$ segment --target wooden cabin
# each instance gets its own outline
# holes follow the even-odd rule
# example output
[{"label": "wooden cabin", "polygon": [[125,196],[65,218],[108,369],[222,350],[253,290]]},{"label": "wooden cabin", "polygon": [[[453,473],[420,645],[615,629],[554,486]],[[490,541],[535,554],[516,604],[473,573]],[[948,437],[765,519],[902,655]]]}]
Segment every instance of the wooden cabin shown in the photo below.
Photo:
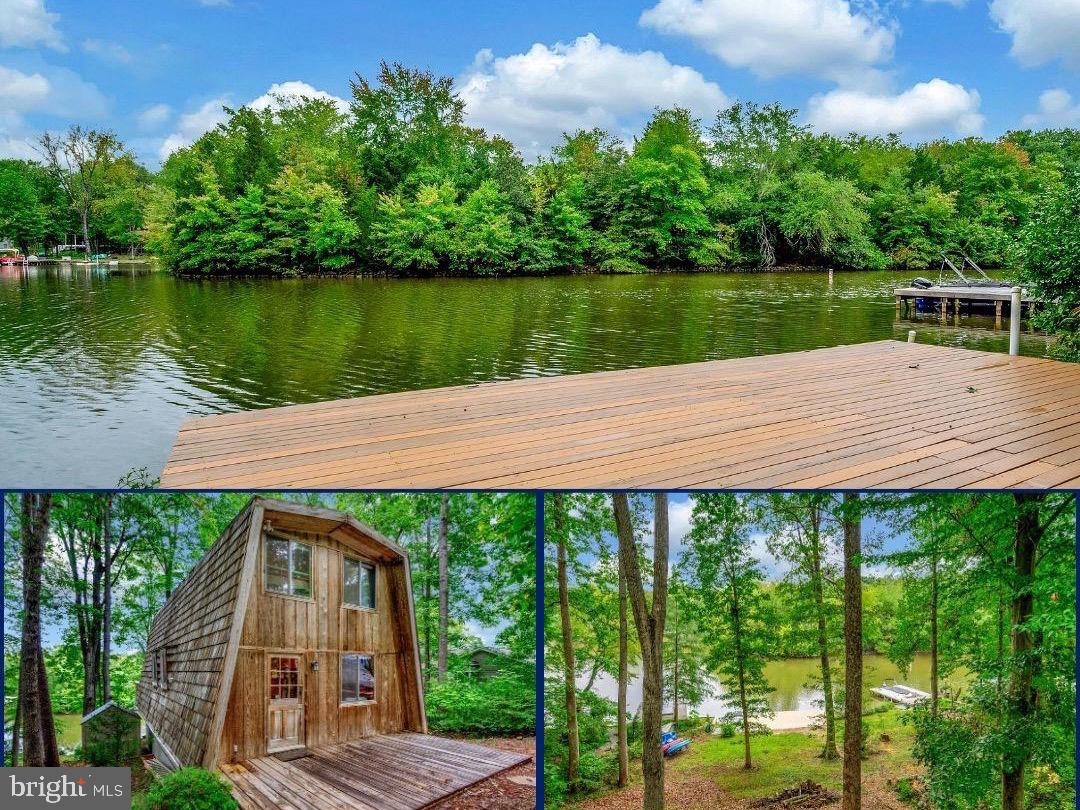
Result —
[{"label": "wooden cabin", "polygon": [[153,740],[155,754],[171,768],[197,764],[214,770],[233,763],[398,732],[427,732],[408,559],[405,550],[344,512],[255,497],[240,513],[169,598],[152,622],[142,677],[137,689],[137,705]]}]

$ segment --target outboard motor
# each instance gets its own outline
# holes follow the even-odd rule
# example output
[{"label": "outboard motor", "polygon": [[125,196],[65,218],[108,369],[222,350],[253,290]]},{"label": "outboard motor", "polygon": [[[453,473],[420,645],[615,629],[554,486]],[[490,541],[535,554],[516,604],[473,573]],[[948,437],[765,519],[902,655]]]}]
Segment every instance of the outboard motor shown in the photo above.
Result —
[{"label": "outboard motor", "polygon": [[928,289],[934,286],[932,281],[924,277],[917,277],[912,280],[911,286],[918,289]]}]

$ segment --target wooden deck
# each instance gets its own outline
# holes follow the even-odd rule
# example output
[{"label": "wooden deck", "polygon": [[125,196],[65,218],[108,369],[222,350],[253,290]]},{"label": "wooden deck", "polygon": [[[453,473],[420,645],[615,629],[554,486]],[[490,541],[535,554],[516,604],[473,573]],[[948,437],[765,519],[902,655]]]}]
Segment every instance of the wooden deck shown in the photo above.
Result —
[{"label": "wooden deck", "polygon": [[182,426],[161,481],[167,488],[743,488],[1047,488],[1080,486],[1080,364],[888,340],[811,351],[672,366],[521,380],[387,395],[193,419]]},{"label": "wooden deck", "polygon": [[437,803],[472,785],[510,768],[529,761],[529,757],[480,745],[420,734],[392,734],[372,737],[357,741],[313,750],[313,756],[283,762],[271,756],[223,766],[222,773],[232,783],[234,796],[243,810],[272,810],[277,807],[292,810],[419,810]]}]

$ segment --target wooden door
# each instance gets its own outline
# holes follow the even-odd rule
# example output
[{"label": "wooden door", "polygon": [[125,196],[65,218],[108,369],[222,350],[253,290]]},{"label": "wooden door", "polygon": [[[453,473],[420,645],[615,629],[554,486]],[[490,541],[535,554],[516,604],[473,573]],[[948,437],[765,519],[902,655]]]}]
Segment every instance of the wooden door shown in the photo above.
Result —
[{"label": "wooden door", "polygon": [[302,658],[298,655],[270,654],[268,658],[268,728],[267,751],[271,753],[304,746],[305,742],[304,724],[303,677]]}]

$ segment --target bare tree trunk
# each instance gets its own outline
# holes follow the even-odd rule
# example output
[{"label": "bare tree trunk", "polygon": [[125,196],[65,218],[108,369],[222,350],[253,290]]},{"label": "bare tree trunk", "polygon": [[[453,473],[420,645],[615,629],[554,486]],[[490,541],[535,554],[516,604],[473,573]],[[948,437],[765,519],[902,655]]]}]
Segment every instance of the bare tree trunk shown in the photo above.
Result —
[{"label": "bare tree trunk", "polygon": [[679,619],[678,598],[673,599],[675,624],[674,631],[674,651],[673,682],[673,730],[678,731],[679,709],[679,656],[680,652],[679,647],[680,642],[679,631]]},{"label": "bare tree trunk", "polygon": [[[1012,601],[1012,653],[1017,663],[1011,674],[1008,689],[1008,700],[1012,710],[1022,723],[1036,712],[1034,676],[1038,667],[1034,636],[1028,624],[1033,616],[1034,598],[1031,587],[1034,579],[1036,555],[1040,532],[1038,504],[1045,496],[1026,493],[1015,493],[1014,497],[1018,510],[1014,546],[1014,593]],[[1020,756],[1012,756],[1002,770],[1002,810],[1022,810],[1024,803],[1024,782],[1026,765],[1030,758],[1030,751],[1026,751]]]},{"label": "bare tree trunk", "polygon": [[628,663],[628,625],[626,581],[620,567],[618,575],[619,599],[619,650],[618,695],[617,751],[619,774],[617,784],[621,787],[628,785],[629,773],[627,715]]},{"label": "bare tree trunk", "polygon": [[643,810],[662,810],[664,803],[664,765],[660,742],[662,719],[663,640],[667,606],[669,533],[667,495],[657,492],[654,502],[654,550],[651,609],[647,602],[639,561],[639,551],[633,528],[628,499],[625,494],[613,494],[614,513],[619,543],[619,562],[628,586],[627,590],[641,649],[643,686],[642,717],[643,745],[642,764],[644,787]]},{"label": "bare tree trunk", "polygon": [[564,668],[564,682],[568,743],[567,770],[567,781],[572,791],[577,786],[580,752],[580,744],[577,717],[576,682],[576,669],[569,601],[567,544],[564,532],[564,496],[560,493],[554,493],[553,525],[555,530],[557,561],[557,576],[561,634]]},{"label": "bare tree trunk", "polygon": [[858,506],[859,496],[855,493],[845,493],[843,497],[846,507],[843,520],[844,544],[844,575],[845,701],[844,755],[843,764],[843,810],[861,810],[862,705],[862,675],[863,659],[862,614],[861,531],[860,518],[852,513]]},{"label": "bare tree trunk", "polygon": [[810,541],[811,545],[811,567],[810,582],[812,590],[817,620],[819,653],[824,703],[825,727],[825,742],[821,757],[826,760],[838,759],[839,755],[836,743],[835,712],[827,629],[827,621],[824,602],[820,528],[821,515],[818,506],[812,505]]},{"label": "bare tree trunk", "polygon": [[425,683],[430,684],[433,670],[432,663],[432,619],[431,615],[432,595],[432,578],[431,563],[435,556],[435,551],[432,540],[431,523],[430,517],[426,522],[426,547],[427,553],[424,590],[425,594],[425,614],[426,618],[424,634],[425,656]]},{"label": "bare tree trunk", "polygon": [[59,766],[59,760],[49,692],[42,650],[41,619],[41,595],[45,548],[48,540],[51,499],[50,494],[26,493],[22,496],[22,524],[21,528],[23,593],[22,634],[20,652],[20,717],[23,728],[24,764],[28,766]]},{"label": "bare tree trunk", "polygon": [[438,667],[437,676],[440,683],[445,681],[447,672],[448,650],[449,615],[449,495],[444,493],[441,497],[438,544],[439,574],[439,617],[438,640]]},{"label": "bare tree trunk", "polygon": [[748,770],[752,769],[751,737],[751,722],[749,714],[749,704],[747,692],[745,664],[746,660],[743,641],[743,625],[742,621],[740,597],[735,569],[732,558],[728,557],[726,563],[731,589],[732,602],[730,611],[731,625],[735,649],[735,654],[738,667],[738,681],[740,708],[742,716],[742,722],[744,749],[744,769]]}]

